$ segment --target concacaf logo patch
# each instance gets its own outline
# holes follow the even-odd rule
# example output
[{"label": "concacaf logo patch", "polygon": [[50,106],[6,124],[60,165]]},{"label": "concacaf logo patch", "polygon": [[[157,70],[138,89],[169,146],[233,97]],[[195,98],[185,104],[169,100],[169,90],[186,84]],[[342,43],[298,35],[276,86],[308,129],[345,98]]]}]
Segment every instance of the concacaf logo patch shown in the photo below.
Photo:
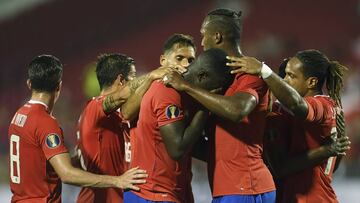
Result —
[{"label": "concacaf logo patch", "polygon": [[47,147],[53,149],[57,147],[61,144],[61,141],[59,135],[54,133],[50,133],[52,134],[48,134],[46,139],[46,143]]},{"label": "concacaf logo patch", "polygon": [[178,107],[175,105],[170,105],[166,107],[166,117],[169,119],[176,118],[180,115],[180,111],[179,107]]}]

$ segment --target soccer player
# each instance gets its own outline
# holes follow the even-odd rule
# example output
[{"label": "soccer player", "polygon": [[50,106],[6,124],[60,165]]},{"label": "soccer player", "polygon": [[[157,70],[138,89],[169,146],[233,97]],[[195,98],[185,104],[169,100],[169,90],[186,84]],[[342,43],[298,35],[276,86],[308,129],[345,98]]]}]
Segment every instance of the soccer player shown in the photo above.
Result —
[{"label": "soccer player", "polygon": [[[196,103],[190,103],[175,90],[167,87],[162,82],[154,82],[145,95],[141,104],[139,119],[135,132],[134,141],[132,165],[139,165],[149,171],[148,184],[144,185],[139,192],[124,192],[124,200],[130,202],[193,202],[191,187],[191,158],[189,153],[193,144],[201,134],[208,112],[201,110],[190,112],[187,110]],[[175,35],[168,40],[164,46],[164,53],[161,57],[160,63],[165,66],[168,64],[181,64],[179,59],[186,60],[193,60],[195,56],[195,48],[193,42],[188,37]],[[184,75],[191,80],[200,82],[210,88],[214,88],[210,78],[206,77],[211,74],[206,69],[200,70],[201,63],[194,62],[189,68],[189,72]],[[201,54],[197,60],[203,61],[210,60],[209,64],[220,64],[210,61],[222,61],[223,67],[223,73],[226,69],[225,62],[225,53],[222,55],[215,51]],[[223,85],[225,80],[218,81]],[[164,77],[164,81],[171,79]],[[191,77],[196,72],[197,76]],[[221,73],[214,73],[213,75]]]},{"label": "soccer player", "polygon": [[[159,128],[163,125],[183,119],[185,113],[179,108],[182,108],[180,96],[177,92],[170,88],[165,87],[161,81],[156,81],[151,84],[149,89],[142,99],[139,116],[136,128],[132,131],[131,140],[131,156],[132,154],[131,166],[139,164],[143,167],[147,168],[150,172],[149,184],[141,188],[141,191],[137,193],[129,192],[124,193],[124,202],[151,201],[184,201],[180,195],[191,186],[187,185],[191,176],[189,173],[191,168],[190,162],[190,158],[185,158],[177,162],[171,158],[179,159],[185,149],[177,148],[177,154],[174,153],[168,154],[164,142],[172,140],[168,139],[166,140],[160,134]],[[160,62],[161,66],[172,66],[170,67],[181,66],[187,68],[195,58],[195,46],[192,37],[180,34],[174,34],[164,44],[163,53],[160,57]],[[175,135],[182,134],[177,137],[181,140],[184,130],[175,132]],[[184,126],[183,122],[180,122],[180,127]],[[192,134],[190,128],[188,133]]]},{"label": "soccer player", "polygon": [[[150,73],[135,79],[136,71],[133,59],[123,54],[104,54],[99,57],[96,67],[96,72],[101,91],[100,96],[95,97],[88,102],[81,115],[79,120],[79,124],[77,154],[83,169],[92,173],[117,176],[122,174],[127,168],[125,153],[126,148],[125,141],[129,140],[129,119],[135,117],[139,109],[141,98],[149,87],[152,81],[160,78],[173,69],[167,68],[160,68],[155,70]],[[119,188],[99,188],[83,187],[80,192],[76,202],[102,202],[123,202],[123,191]],[[123,111],[126,115],[121,115]]]},{"label": "soccer player", "polygon": [[[270,172],[264,163],[262,158],[263,146],[263,137],[265,125],[265,117],[267,113],[269,91],[264,81],[259,77],[248,74],[238,73],[235,77],[231,86],[227,88],[224,95],[214,94],[206,90],[177,79],[169,82],[169,85],[180,91],[184,91],[199,102],[218,117],[215,121],[215,136],[209,136],[210,146],[208,164],[209,180],[212,192],[214,203],[223,202],[275,202],[275,186]],[[201,28],[202,40],[202,45],[205,50],[212,48],[219,48],[225,51],[228,55],[241,56],[240,41],[242,26],[240,14],[227,9],[218,9],[208,13],[204,20]]]},{"label": "soccer player", "polygon": [[11,202],[31,202],[38,203],[52,202],[61,203],[61,181],[68,184],[72,184],[87,187],[112,187],[121,188],[138,189],[135,184],[145,183],[146,172],[137,168],[130,169],[120,176],[97,175],[72,167],[68,151],[64,144],[64,139],[61,128],[56,120],[52,115],[52,110],[56,102],[59,97],[62,83],[62,64],[56,57],[49,55],[41,55],[34,58],[28,66],[28,77],[27,84],[31,92],[31,100],[29,101],[16,112],[11,122],[8,133],[10,149],[10,186],[13,194]]},{"label": "soccer player", "polygon": [[[287,153],[287,158],[290,159],[311,149],[320,147],[333,132],[337,132],[337,127],[343,127],[336,125],[336,120],[342,119],[340,115],[341,102],[340,91],[343,86],[342,81],[343,73],[347,68],[335,61],[331,61],[322,53],[317,50],[307,50],[299,52],[288,61],[285,71],[286,74],[284,80],[272,72],[270,68],[256,59],[251,57],[228,57],[231,61],[228,66],[239,67],[233,72],[244,72],[261,76],[268,85],[277,99],[287,108],[291,118],[290,127],[290,135]],[[331,186],[332,175],[335,163],[336,157],[331,157],[322,160],[320,163],[294,174],[288,174],[284,179],[282,202],[338,202],[334,191]],[[323,87],[325,83],[329,96],[323,94]],[[343,135],[341,131],[339,135]]]}]

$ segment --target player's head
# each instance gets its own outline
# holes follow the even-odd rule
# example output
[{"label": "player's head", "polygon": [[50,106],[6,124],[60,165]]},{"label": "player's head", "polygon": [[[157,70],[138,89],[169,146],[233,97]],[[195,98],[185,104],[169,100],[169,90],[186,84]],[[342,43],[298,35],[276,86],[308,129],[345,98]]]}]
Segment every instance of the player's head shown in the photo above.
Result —
[{"label": "player's head", "polygon": [[213,48],[205,51],[201,54],[198,57],[190,66],[188,70],[189,71],[184,74],[184,78],[188,81],[202,88],[209,90],[220,88],[227,88],[231,83],[233,81],[234,75],[230,74],[230,68],[226,64],[227,61],[226,56],[227,55],[222,49]]},{"label": "player's head", "polygon": [[287,58],[283,59],[283,60],[279,66],[278,70],[278,74],[281,78],[285,78],[286,72],[285,74],[285,69],[289,60],[290,60],[290,58]]},{"label": "player's head", "polygon": [[241,12],[236,12],[229,9],[215,9],[217,10],[210,11],[205,18],[202,24],[200,31],[202,35],[202,39],[201,44],[205,50],[212,48],[223,48],[227,44],[239,44],[241,36],[242,28]]},{"label": "player's head", "polygon": [[136,76],[136,72],[134,60],[132,58],[123,54],[113,53],[111,54],[104,54],[99,56],[96,67],[96,73],[99,84],[101,90],[108,88],[115,84],[124,85],[126,81],[132,80]]},{"label": "player's head", "polygon": [[62,71],[63,66],[59,59],[54,56],[50,55],[44,55],[46,54],[37,56],[32,60],[28,66],[28,78],[27,83],[29,88],[34,92],[56,93],[55,101],[58,97],[61,89],[62,75]]},{"label": "player's head", "polygon": [[196,48],[192,37],[188,35],[180,34],[173,34],[164,44],[163,49],[163,53],[160,57],[160,64],[163,66],[172,67],[177,66],[181,66],[187,68],[192,62],[195,58],[195,56]]},{"label": "player's head", "polygon": [[287,64],[285,71],[286,75],[284,80],[289,84],[296,89],[301,96],[306,96],[309,91],[314,91],[321,92],[325,81],[329,95],[337,99],[340,98],[339,94],[343,86],[342,79],[346,67],[342,66],[342,65],[335,61],[330,61],[324,54],[317,50],[309,49],[311,50],[306,50],[297,52],[295,56],[290,59]]}]

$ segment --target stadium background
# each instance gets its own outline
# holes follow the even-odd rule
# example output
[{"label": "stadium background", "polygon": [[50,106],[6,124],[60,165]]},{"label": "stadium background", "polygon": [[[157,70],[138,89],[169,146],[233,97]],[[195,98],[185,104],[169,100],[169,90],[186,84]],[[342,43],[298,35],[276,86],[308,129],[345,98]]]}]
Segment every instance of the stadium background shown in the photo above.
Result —
[{"label": "stadium background", "polygon": [[[295,0],[291,1],[283,0],[264,1],[260,0],[134,0],[130,1],[110,0],[97,1],[79,0],[0,0],[0,148],[0,202],[9,202],[11,194],[8,185],[7,156],[8,152],[7,129],[13,114],[30,96],[26,86],[26,65],[35,55],[46,53],[55,55],[61,59],[64,65],[63,86],[62,95],[55,108],[54,113],[64,130],[68,148],[72,150],[75,140],[75,126],[81,110],[87,98],[97,94],[98,88],[93,72],[94,61],[99,53],[118,52],[125,53],[135,59],[139,75],[159,66],[159,57],[163,43],[172,33],[183,33],[192,35],[195,39],[198,47],[198,54],[202,52],[200,44],[201,37],[199,30],[204,15],[210,10],[218,7],[231,8],[235,10],[243,10],[244,22],[244,30],[242,38],[242,49],[245,54],[254,56],[265,61],[272,67],[277,67],[283,58],[294,55],[295,51],[311,48],[320,49],[332,59],[338,60],[349,67],[343,95],[343,100],[347,123],[347,132],[352,142],[352,148],[344,160],[339,170],[335,173],[334,186],[340,202],[360,202],[360,111],[359,107],[360,100],[360,0]],[[209,202],[209,192],[204,163],[194,162],[194,197],[200,202]],[[73,202],[78,189],[74,187],[64,187],[63,202]]]}]

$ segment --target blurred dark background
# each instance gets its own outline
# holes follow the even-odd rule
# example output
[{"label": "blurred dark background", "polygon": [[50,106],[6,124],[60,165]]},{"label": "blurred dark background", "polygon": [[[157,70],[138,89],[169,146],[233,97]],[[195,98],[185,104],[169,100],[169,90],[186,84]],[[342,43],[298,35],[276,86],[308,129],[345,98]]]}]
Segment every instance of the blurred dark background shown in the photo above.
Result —
[{"label": "blurred dark background", "polygon": [[[318,49],[327,55],[330,59],[339,61],[350,69],[346,77],[343,101],[347,122],[347,131],[352,143],[352,148],[348,153],[334,179],[334,186],[341,202],[353,202],[360,199],[360,179],[360,111],[358,107],[360,102],[360,0],[296,0],[292,1],[282,0],[263,1],[259,0],[159,0],[155,1],[145,0],[122,1],[118,0],[88,1],[81,0],[0,0],[0,148],[0,202],[9,202],[10,192],[8,186],[7,155],[8,151],[7,128],[16,109],[29,99],[30,94],[26,86],[26,66],[34,56],[45,53],[54,55],[61,59],[64,65],[63,85],[62,94],[54,110],[54,114],[63,127],[68,147],[72,148],[76,139],[75,128],[78,117],[87,99],[99,93],[94,71],[94,62],[99,54],[113,52],[125,53],[135,59],[137,68],[139,74],[149,71],[159,66],[159,59],[164,41],[174,33],[190,34],[194,37],[198,46],[198,55],[202,50],[200,43],[201,37],[199,32],[202,20],[208,11],[220,7],[243,11],[244,22],[242,40],[242,49],[244,54],[254,56],[266,62],[275,69],[283,58],[294,55],[297,51],[312,48]],[[203,162],[194,162],[194,193],[198,202],[208,202],[209,197]],[[74,190],[65,188],[65,202],[72,202],[71,196],[75,196]]]}]

